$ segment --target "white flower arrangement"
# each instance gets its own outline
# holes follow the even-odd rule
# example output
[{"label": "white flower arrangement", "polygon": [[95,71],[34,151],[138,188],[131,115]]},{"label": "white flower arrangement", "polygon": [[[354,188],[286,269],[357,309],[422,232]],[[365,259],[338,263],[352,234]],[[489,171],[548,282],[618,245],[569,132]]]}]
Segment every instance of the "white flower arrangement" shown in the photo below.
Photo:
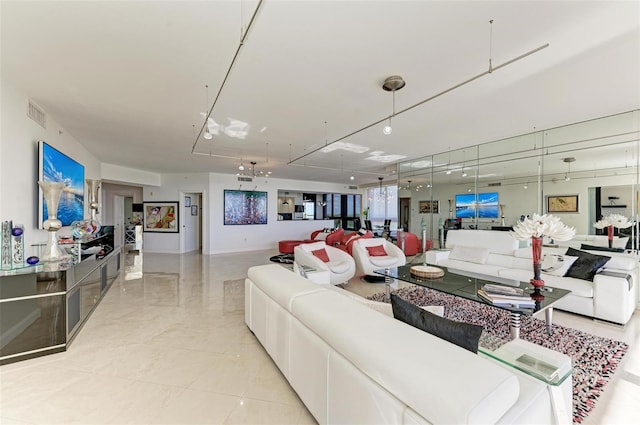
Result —
[{"label": "white flower arrangement", "polygon": [[562,223],[559,217],[545,214],[543,215],[533,214],[533,218],[526,218],[515,226],[513,228],[513,232],[517,240],[527,240],[533,237],[541,238],[545,236],[554,240],[565,241],[572,239],[576,232],[575,227],[569,227]]},{"label": "white flower arrangement", "polygon": [[603,229],[612,226],[618,228],[627,228],[633,225],[633,222],[629,221],[627,217],[619,214],[611,214],[604,217],[600,220],[594,223],[594,227],[598,229]]}]

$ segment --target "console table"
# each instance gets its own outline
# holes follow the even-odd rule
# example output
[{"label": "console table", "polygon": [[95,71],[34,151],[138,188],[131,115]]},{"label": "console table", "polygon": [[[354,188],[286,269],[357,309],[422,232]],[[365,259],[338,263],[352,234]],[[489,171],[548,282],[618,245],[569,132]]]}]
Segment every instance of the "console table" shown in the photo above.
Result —
[{"label": "console table", "polygon": [[58,352],[65,351],[104,295],[120,271],[120,248],[116,248],[106,256],[99,258],[95,255],[91,255],[81,261],[62,263],[48,263],[10,270],[0,271],[0,365]]}]

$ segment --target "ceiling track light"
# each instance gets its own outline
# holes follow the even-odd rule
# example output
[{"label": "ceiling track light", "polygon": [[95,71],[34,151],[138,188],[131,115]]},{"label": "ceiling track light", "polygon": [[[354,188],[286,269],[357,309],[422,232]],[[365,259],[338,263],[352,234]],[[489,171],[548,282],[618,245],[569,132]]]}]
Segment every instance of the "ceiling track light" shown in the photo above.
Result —
[{"label": "ceiling track light", "polygon": [[[394,117],[406,112],[451,92],[491,73],[521,60],[550,46],[547,43],[500,64],[496,66],[490,64],[489,68],[485,71],[469,78],[421,101],[393,114]],[[385,117],[370,124],[342,136],[323,146],[318,147],[291,160],[287,164],[291,164],[319,151],[329,145],[334,144],[377,125],[389,120],[390,117]]]},{"label": "ceiling track light", "polygon": [[[211,139],[212,136],[205,127],[207,127],[208,121],[213,112],[213,111],[231,73],[239,56],[241,48],[246,44],[246,40],[250,30],[251,29],[262,6],[263,0],[260,0],[254,10],[249,22],[241,33],[241,37],[230,65],[221,84],[213,103],[206,113],[205,122],[194,142],[191,152],[193,154],[197,154],[195,150],[199,140],[201,133],[205,139]],[[206,136],[208,132],[211,137]]]},{"label": "ceiling track light", "polygon": [[[204,127],[205,125],[205,131],[203,136],[206,140],[210,140],[214,137],[213,136],[210,132],[208,125],[208,116],[205,117],[205,122]],[[208,84],[205,85],[206,91],[206,100],[205,111],[207,111],[208,107]]]},{"label": "ceiling track light", "polygon": [[382,85],[383,90],[392,92],[392,115],[388,119],[388,123],[384,127],[382,132],[386,135],[390,135],[392,132],[391,122],[391,118],[395,116],[395,92],[403,88],[406,84],[406,83],[401,76],[391,76],[386,78]]},{"label": "ceiling track light", "polygon": [[568,166],[568,170],[565,174],[565,176],[564,180],[568,182],[569,181],[571,180],[570,173],[570,167],[571,163],[576,161],[577,160],[573,157],[567,157],[562,159]]}]

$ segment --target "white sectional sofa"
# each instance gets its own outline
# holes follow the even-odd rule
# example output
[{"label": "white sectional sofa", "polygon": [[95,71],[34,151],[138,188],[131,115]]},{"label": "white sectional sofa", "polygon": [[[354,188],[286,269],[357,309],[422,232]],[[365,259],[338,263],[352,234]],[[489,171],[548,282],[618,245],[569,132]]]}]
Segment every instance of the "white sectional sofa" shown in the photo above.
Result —
[{"label": "white sectional sofa", "polygon": [[[372,424],[511,424],[558,423],[549,390],[542,382],[489,358],[473,353],[370,308],[342,293],[342,289],[327,285],[317,285],[278,265],[265,265],[250,268],[245,283],[245,321],[311,413],[319,423]],[[565,394],[560,411],[571,412],[571,384],[566,381],[560,389]]]},{"label": "white sectional sofa", "polygon": [[[638,257],[630,254],[596,251],[586,251],[593,254],[611,257],[602,270],[591,281],[542,273],[542,278],[547,286],[569,290],[573,292],[557,302],[554,307],[560,309],[620,324],[626,324],[637,307],[639,267]],[[456,246],[468,248],[466,258],[450,259],[452,251],[436,251],[426,257],[438,265],[443,266],[453,271],[480,276],[490,276],[503,283],[511,281],[529,281],[533,276],[531,247],[519,248],[519,242],[508,232],[484,230],[452,230],[447,233],[446,248],[454,251]],[[554,248],[543,246],[543,254],[565,254],[567,246]],[[586,243],[597,241],[601,246],[603,241],[595,238]],[[579,249],[581,245],[573,243]]]}]

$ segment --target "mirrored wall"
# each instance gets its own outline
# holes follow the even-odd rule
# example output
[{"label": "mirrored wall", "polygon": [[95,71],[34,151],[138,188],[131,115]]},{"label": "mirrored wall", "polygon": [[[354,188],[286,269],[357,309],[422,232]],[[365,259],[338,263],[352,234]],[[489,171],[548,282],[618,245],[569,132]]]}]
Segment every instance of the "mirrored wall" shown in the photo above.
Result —
[{"label": "mirrored wall", "polygon": [[576,228],[578,234],[596,234],[593,223],[604,215],[614,213],[637,219],[638,211],[639,132],[640,112],[639,110],[531,133],[425,157],[398,164],[398,181],[401,199],[410,199],[410,214],[403,224],[413,233],[420,235],[426,226],[427,236],[437,248],[446,230],[459,228],[509,230],[523,217],[535,213],[550,213],[560,216],[563,222]]}]

